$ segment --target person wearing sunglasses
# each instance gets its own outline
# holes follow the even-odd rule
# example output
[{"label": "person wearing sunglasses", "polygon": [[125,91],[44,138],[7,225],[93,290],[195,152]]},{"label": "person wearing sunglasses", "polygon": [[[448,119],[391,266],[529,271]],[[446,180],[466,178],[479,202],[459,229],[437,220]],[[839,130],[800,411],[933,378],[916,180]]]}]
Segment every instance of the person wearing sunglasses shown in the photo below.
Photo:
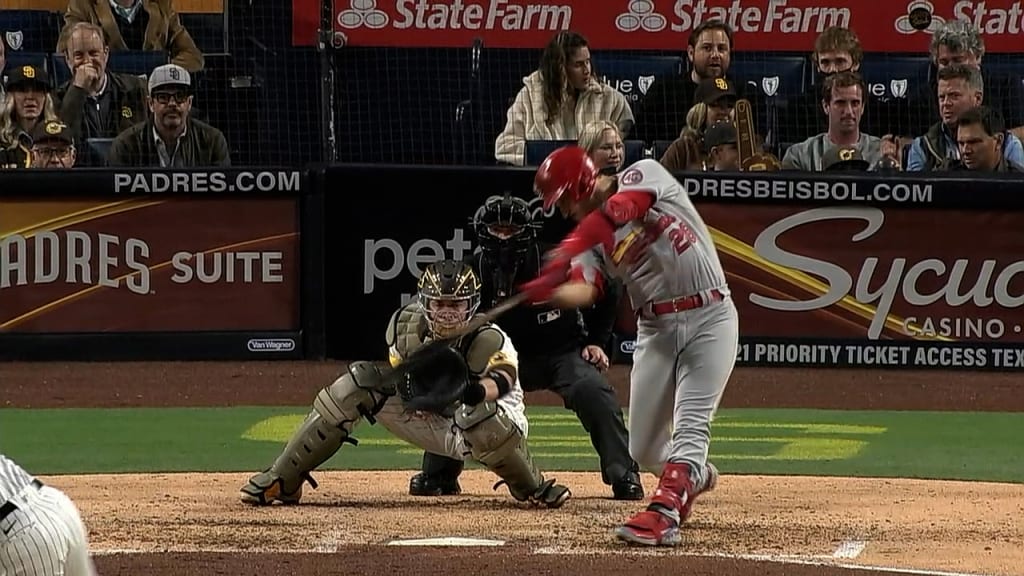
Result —
[{"label": "person wearing sunglasses", "polygon": [[113,166],[154,167],[205,167],[230,165],[230,155],[225,137],[217,128],[191,117],[191,111],[193,102],[192,79],[188,71],[176,64],[168,64],[156,68],[150,76],[148,104],[151,116],[146,120],[121,133],[114,141],[111,147],[109,162]]}]

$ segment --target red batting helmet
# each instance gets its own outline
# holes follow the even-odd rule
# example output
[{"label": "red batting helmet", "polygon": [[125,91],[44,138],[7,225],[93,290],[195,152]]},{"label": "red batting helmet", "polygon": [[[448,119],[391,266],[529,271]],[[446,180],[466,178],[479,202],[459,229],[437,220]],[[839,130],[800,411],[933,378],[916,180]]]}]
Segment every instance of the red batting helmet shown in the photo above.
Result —
[{"label": "red batting helmet", "polygon": [[537,170],[534,185],[536,194],[542,197],[544,210],[548,210],[557,203],[564,193],[575,202],[589,198],[593,193],[599,171],[584,149],[577,146],[565,146],[550,153]]}]

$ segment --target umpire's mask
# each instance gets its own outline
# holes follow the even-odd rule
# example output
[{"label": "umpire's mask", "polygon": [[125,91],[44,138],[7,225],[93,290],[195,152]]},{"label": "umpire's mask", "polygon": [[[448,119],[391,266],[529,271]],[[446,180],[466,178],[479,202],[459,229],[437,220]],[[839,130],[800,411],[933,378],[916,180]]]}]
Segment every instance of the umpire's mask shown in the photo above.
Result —
[{"label": "umpire's mask", "polygon": [[[536,251],[536,229],[529,204],[526,200],[507,195],[490,197],[477,211],[473,219],[473,228],[481,253],[480,269],[483,282],[491,283],[489,293],[496,299],[500,300],[512,294],[517,278],[530,260],[537,261],[536,257],[530,258]],[[526,275],[532,275],[533,271],[526,271]]]}]

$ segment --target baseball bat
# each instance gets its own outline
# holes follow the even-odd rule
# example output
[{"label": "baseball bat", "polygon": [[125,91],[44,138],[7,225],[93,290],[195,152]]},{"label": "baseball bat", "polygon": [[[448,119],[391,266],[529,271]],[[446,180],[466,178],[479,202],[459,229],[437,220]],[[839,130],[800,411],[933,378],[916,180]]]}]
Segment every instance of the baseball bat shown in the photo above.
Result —
[{"label": "baseball bat", "polygon": [[475,315],[467,324],[446,337],[445,340],[455,340],[473,332],[488,323],[493,321],[506,312],[518,306],[526,301],[527,297],[526,293],[518,293],[504,300],[485,312]]}]

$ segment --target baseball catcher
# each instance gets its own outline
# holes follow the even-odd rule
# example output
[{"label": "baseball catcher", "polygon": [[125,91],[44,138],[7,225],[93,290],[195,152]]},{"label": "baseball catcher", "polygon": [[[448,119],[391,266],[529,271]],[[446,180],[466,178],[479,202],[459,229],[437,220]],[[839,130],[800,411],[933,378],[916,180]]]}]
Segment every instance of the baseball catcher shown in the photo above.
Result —
[{"label": "baseball catcher", "polygon": [[396,436],[427,451],[457,459],[472,458],[497,475],[516,500],[558,509],[570,498],[570,489],[544,477],[535,465],[527,444],[528,427],[518,375],[518,357],[511,341],[499,327],[490,323],[460,336],[480,305],[481,281],[469,265],[445,259],[428,266],[419,280],[418,300],[395,311],[386,329],[391,367],[362,361],[350,363],[345,374],[317,393],[312,410],[269,469],[256,474],[241,488],[240,499],[248,505],[298,504],[305,481],[314,488],[318,487],[310,473],[336,453],[344,443],[357,444],[352,431],[362,420],[383,425]]}]

